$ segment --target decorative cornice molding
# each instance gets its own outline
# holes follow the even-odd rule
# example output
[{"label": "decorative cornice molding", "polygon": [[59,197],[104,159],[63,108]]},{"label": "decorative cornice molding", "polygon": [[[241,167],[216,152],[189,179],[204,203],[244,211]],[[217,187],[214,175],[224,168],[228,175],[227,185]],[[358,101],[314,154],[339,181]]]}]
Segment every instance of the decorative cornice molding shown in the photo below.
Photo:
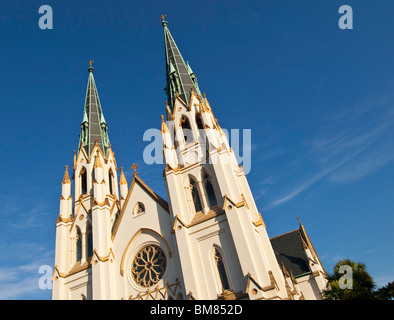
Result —
[{"label": "decorative cornice molding", "polygon": [[260,213],[259,214],[259,220],[255,222],[253,222],[254,226],[259,227],[257,226],[263,225],[265,229],[266,227],[265,223]]},{"label": "decorative cornice molding", "polygon": [[[243,200],[237,203],[230,199],[228,195],[226,194],[225,193],[224,198],[223,210],[227,210],[226,209],[227,200],[228,201],[234,205],[238,208],[243,207],[241,206],[246,206],[246,202],[247,201]],[[231,207],[228,207],[227,209],[230,210],[231,210]]]},{"label": "decorative cornice molding", "polygon": [[103,202],[98,202],[96,198],[94,198],[92,204],[92,209],[94,206],[98,206],[101,207],[106,206],[110,207],[110,204],[108,198],[106,197]]},{"label": "decorative cornice molding", "polygon": [[[98,262],[95,259],[96,256],[98,260],[102,262],[111,261],[110,258],[112,255],[112,259],[115,259],[113,251],[111,246],[111,248],[110,247],[109,251],[108,255],[103,257],[98,254],[97,249],[94,249],[94,251],[92,257],[90,261],[90,264],[95,264]],[[113,260],[112,261],[113,263]]]},{"label": "decorative cornice molding", "polygon": [[56,224],[61,223],[65,223],[72,222],[74,218],[73,218],[71,214],[68,218],[62,218],[61,214],[59,214],[57,220],[56,219]]}]

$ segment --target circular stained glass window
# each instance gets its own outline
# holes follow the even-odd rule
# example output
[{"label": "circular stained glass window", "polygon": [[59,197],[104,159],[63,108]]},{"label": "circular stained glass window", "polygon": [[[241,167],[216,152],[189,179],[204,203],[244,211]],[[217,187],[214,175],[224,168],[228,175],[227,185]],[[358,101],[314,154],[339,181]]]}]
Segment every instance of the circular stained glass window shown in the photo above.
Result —
[{"label": "circular stained glass window", "polygon": [[149,287],[159,282],[162,278],[166,268],[166,258],[164,253],[162,249],[155,245],[150,245],[141,249],[136,255],[133,261],[131,269],[132,276],[135,282],[139,285],[143,287]]}]

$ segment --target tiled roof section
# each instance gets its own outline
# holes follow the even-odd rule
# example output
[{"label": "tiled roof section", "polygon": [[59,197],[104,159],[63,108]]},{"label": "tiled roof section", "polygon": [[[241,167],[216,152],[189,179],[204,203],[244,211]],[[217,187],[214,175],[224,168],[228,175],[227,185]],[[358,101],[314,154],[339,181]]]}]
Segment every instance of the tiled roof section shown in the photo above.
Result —
[{"label": "tiled roof section", "polygon": [[280,266],[283,264],[288,271],[292,271],[294,277],[300,276],[300,275],[311,272],[308,263],[306,254],[303,245],[301,238],[300,230],[298,229],[293,231],[292,231],[276,237],[270,239],[271,243],[277,259]]}]

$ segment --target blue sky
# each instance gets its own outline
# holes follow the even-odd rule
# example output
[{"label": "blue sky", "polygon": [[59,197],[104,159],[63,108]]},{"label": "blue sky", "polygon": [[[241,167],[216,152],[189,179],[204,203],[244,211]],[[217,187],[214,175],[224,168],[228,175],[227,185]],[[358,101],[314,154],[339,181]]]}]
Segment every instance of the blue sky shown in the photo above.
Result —
[{"label": "blue sky", "polygon": [[[161,196],[166,197],[162,176],[163,165],[144,165],[142,154],[148,143],[141,138],[147,129],[160,127],[160,115],[164,113],[165,64],[163,32],[159,17],[167,14],[168,26],[184,57],[198,76],[200,88],[206,94],[222,127],[228,129],[252,129],[252,165],[248,180],[270,237],[296,229],[300,217],[327,271],[331,272],[337,260],[348,258],[365,264],[379,287],[394,279],[394,250],[392,232],[394,225],[394,18],[394,3],[390,0],[338,1],[334,0],[220,1],[53,1],[17,0],[0,2],[0,107],[1,130],[0,141],[2,177],[0,186],[1,214],[0,235],[0,299],[50,299],[52,291],[39,289],[40,265],[54,266],[55,224],[58,214],[64,165],[72,166],[73,152],[77,148],[88,74],[88,60],[94,60],[94,74],[118,167],[123,166],[130,182],[132,164],[137,162],[140,177]],[[340,30],[338,8],[344,4],[352,5],[354,30]],[[40,30],[38,8],[45,3],[53,8],[53,30]]]}]

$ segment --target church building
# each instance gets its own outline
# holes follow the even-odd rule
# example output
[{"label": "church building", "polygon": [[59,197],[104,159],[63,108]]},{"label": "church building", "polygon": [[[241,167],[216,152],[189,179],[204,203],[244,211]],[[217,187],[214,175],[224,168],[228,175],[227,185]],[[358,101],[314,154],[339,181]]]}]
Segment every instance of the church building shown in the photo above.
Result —
[{"label": "church building", "polygon": [[109,139],[108,130],[90,62],[87,88],[78,150],[74,154],[71,179],[66,165],[60,199],[60,212],[56,222],[56,247],[52,299],[117,299],[140,300],[193,299],[309,300],[322,299],[322,290],[326,288],[325,270],[301,221],[298,229],[270,239],[263,218],[256,205],[243,168],[238,163],[226,135],[220,126],[206,95],[201,93],[196,77],[189,64],[185,62],[163,18],[166,65],[166,107],[162,109],[161,131],[164,158],[163,175],[167,200],[160,197],[144,182],[135,165],[132,181],[127,181],[122,167],[118,167]]}]

